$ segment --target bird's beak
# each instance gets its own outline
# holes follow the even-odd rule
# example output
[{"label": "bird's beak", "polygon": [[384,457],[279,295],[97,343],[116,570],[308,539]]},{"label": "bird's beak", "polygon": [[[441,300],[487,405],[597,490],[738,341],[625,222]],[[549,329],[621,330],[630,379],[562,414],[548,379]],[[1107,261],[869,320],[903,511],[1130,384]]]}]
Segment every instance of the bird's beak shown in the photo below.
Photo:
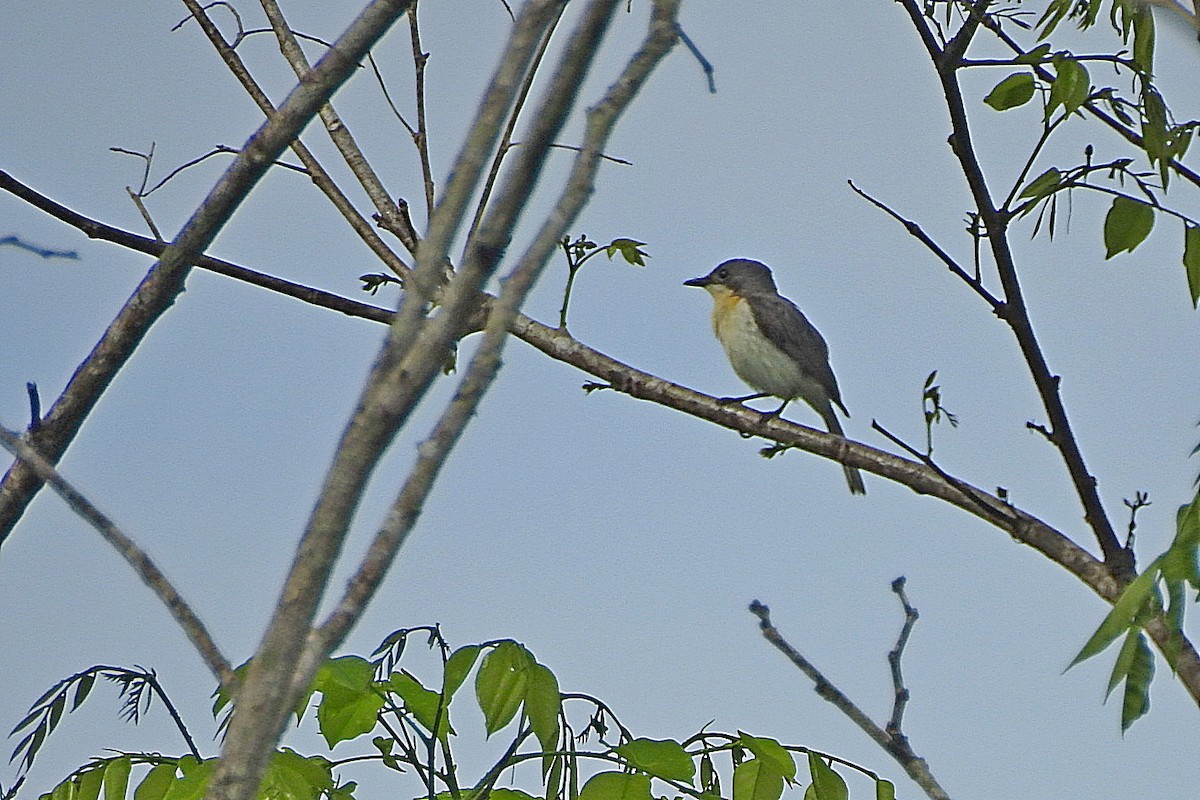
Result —
[{"label": "bird's beak", "polygon": [[684,282],[682,285],[703,288],[708,286],[711,282],[711,276],[706,276],[702,277],[694,278]]}]

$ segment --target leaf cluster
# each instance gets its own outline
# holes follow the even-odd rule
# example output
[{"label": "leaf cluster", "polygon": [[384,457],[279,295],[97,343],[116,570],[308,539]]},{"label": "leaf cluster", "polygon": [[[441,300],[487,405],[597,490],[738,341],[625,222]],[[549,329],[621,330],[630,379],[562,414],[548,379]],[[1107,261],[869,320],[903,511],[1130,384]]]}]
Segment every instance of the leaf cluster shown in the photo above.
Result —
[{"label": "leaf cluster", "polygon": [[[556,676],[523,645],[507,638],[450,650],[436,627],[397,630],[368,659],[351,654],[326,661],[296,713],[300,723],[314,705],[318,728],[330,750],[349,743],[368,745],[356,755],[335,759],[323,754],[303,755],[287,747],[275,751],[259,796],[263,800],[354,800],[357,783],[339,781],[338,770],[349,763],[375,762],[391,773],[415,776],[422,785],[421,795],[431,800],[777,800],[788,786],[803,786],[795,756],[806,758],[805,800],[845,800],[851,793],[840,771],[847,768],[869,778],[878,800],[894,799],[894,786],[874,772],[828,754],[739,731],[735,735],[703,730],[684,740],[635,737],[603,702],[585,695],[561,693]],[[177,756],[145,752],[128,752],[90,760],[38,800],[101,800],[147,800],[202,800],[218,759],[193,753]],[[489,738],[507,731],[510,739],[503,755],[485,774],[468,783],[461,780],[453,752],[458,733],[451,721],[451,710],[473,671],[474,701],[483,718],[483,734]],[[39,699],[16,730],[39,729],[38,747],[70,707],[79,708],[102,668],[97,667],[61,681]],[[441,681],[428,681],[401,665],[407,640],[416,632],[428,633],[429,644],[441,654]],[[496,785],[524,762],[540,763],[535,788]],[[215,717],[236,706],[236,690],[216,692]],[[27,768],[38,750],[27,740],[18,749]],[[567,704],[587,711],[581,727]],[[133,685],[128,673],[122,686]]]},{"label": "leaf cluster", "polygon": [[1144,628],[1154,620],[1165,620],[1175,644],[1164,649],[1164,656],[1173,670],[1182,643],[1184,615],[1189,590],[1200,595],[1200,493],[1194,500],[1178,508],[1176,535],[1170,547],[1158,557],[1136,578],[1128,584],[1108,614],[1067,668],[1098,654],[1123,636],[1123,641],[1108,682],[1108,695],[1124,681],[1121,721],[1122,731],[1148,712],[1150,705],[1149,688],[1154,675],[1154,659]]}]

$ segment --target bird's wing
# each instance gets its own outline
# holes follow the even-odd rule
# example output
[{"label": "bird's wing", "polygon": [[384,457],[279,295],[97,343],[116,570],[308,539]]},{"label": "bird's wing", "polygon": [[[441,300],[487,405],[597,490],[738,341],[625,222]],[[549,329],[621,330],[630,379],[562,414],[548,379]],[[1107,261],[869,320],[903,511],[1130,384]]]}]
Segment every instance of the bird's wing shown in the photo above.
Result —
[{"label": "bird's wing", "polygon": [[759,295],[751,305],[757,325],[769,339],[794,360],[807,373],[819,382],[833,402],[849,415],[841,399],[836,379],[829,362],[828,347],[822,336],[793,303],[780,295]]}]

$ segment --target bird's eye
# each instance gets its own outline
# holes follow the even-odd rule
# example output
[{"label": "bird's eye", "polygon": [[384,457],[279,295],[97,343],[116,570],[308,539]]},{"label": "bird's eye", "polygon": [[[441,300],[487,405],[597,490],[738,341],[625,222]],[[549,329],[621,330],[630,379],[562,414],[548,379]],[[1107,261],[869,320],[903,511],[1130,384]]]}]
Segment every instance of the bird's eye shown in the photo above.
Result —
[{"label": "bird's eye", "polygon": [[722,269],[717,272],[717,277],[722,280],[726,279],[728,276],[728,269]]}]

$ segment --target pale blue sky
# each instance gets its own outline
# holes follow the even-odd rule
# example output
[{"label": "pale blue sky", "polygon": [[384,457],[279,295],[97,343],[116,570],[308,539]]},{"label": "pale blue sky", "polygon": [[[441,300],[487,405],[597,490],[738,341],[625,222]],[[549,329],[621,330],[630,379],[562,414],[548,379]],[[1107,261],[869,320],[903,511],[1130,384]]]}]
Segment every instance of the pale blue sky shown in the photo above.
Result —
[{"label": "pale blue sky", "polygon": [[[503,373],[446,469],[409,544],[347,650],[368,651],[393,628],[440,622],[453,644],[514,636],[556,672],[564,689],[602,696],[638,734],[683,738],[708,723],[826,750],[876,769],[914,797],[902,772],[761,639],[746,604],[761,598],[786,636],[881,723],[891,708],[885,658],[902,620],[888,583],[903,573],[922,616],[906,655],[911,742],[954,797],[1193,797],[1197,708],[1160,665],[1152,713],[1121,738],[1118,704],[1100,705],[1111,655],[1060,674],[1106,609],[1072,577],[973,518],[867,475],[867,498],[850,498],[837,465],[798,452],[766,462],[755,441],[620,394],[580,392],[585,376],[513,340]],[[718,94],[708,95],[698,65],[681,47],[661,67],[608,149],[634,166],[607,165],[576,233],[641,239],[652,256],[645,270],[594,259],[578,277],[570,328],[582,341],[640,368],[718,396],[743,391],[708,329],[708,297],[680,284],[732,256],[761,258],[828,340],[854,438],[882,447],[871,419],[919,443],[921,382],[933,368],[962,426],[937,430],[937,455],[944,468],[986,489],[1004,485],[1015,503],[1091,546],[1063,468],[1025,421],[1045,419],[1007,329],[900,228],[849,191],[847,178],[899,209],[965,259],[967,194],[944,140],[949,130],[932,70],[895,2],[687,4],[683,25],[715,66]],[[198,271],[85,425],[62,468],[161,563],[236,662],[250,655],[382,329]],[[0,5],[0,168],[89,217],[146,233],[123,188],[140,180],[140,162],[107,149],[157,147],[156,176],[217,144],[240,145],[260,118],[196,28],[169,31],[186,12],[174,3],[78,4],[61,14],[29,2]],[[1141,250],[1105,263],[1099,235],[1105,202],[1077,196],[1069,234],[1052,243],[1014,233],[1035,324],[1114,522],[1125,525],[1122,497],[1151,492],[1138,529],[1142,562],[1165,547],[1194,475],[1200,342],[1179,262],[1180,231],[1164,220]],[[104,543],[50,494],[41,495],[0,554],[0,727],[11,727],[50,683],[95,663],[154,666],[205,741],[211,680],[167,615]],[[37,381],[48,406],[148,266],[148,259],[86,238],[5,195],[0,233],[80,253],[80,261],[43,261],[12,248],[0,248],[0,421],[12,428],[28,420],[24,382]],[[211,251],[255,269],[362,299],[356,276],[379,268],[303,177],[281,171],[266,178]],[[509,22],[500,3],[451,0],[422,8],[435,174],[441,179]],[[157,716],[139,731],[117,723],[115,698],[98,693],[48,743],[25,791],[36,794],[105,747],[171,750],[178,742]],[[413,149],[364,73],[345,88],[335,103],[392,190],[420,205]],[[993,187],[1004,185],[1033,137],[1033,112],[998,116],[978,101],[1004,72],[980,73],[971,106]],[[347,550],[362,550],[452,381],[436,388],[377,476]],[[1184,31],[1160,30],[1161,78],[1179,118],[1200,117],[1199,52]],[[148,200],[159,226],[171,237],[229,161],[221,157],[189,171]],[[643,3],[617,20],[584,101],[593,103],[645,29]],[[353,4],[284,4],[295,28],[331,39],[347,22]],[[266,35],[246,42],[244,55],[277,99],[292,82]],[[552,264],[526,308],[534,318],[554,322],[566,267]],[[402,25],[379,51],[382,67],[406,100],[408,38]],[[1120,154],[1113,139],[1094,126],[1051,153],[1047,163],[1071,164],[1089,141],[1103,158]],[[338,164],[318,127],[304,137],[331,169]],[[1083,38],[1082,50],[1111,48],[1106,29]],[[816,425],[807,409],[791,408],[789,418]],[[1200,204],[1181,193],[1175,203],[1198,214]]]}]

